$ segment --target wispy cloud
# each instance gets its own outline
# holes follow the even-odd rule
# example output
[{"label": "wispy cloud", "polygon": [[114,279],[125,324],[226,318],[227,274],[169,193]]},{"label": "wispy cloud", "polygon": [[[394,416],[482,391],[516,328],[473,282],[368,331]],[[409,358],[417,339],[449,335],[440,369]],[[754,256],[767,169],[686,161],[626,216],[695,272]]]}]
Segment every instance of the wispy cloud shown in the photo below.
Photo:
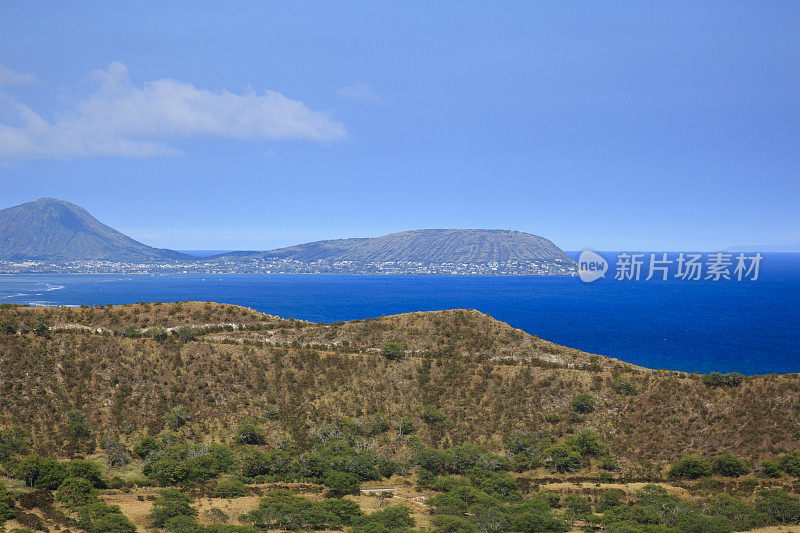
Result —
[{"label": "wispy cloud", "polygon": [[350,85],[339,89],[338,93],[340,97],[351,99],[362,100],[377,102],[382,101],[382,98],[375,93],[371,85],[367,83],[357,81]]},{"label": "wispy cloud", "polygon": [[13,70],[0,64],[0,86],[9,85],[28,85],[36,82],[36,77],[30,73],[18,72]]},{"label": "wispy cloud", "polygon": [[15,159],[110,156],[131,157],[149,157],[181,153],[170,143],[189,138],[225,138],[254,142],[287,139],[327,142],[344,139],[347,135],[344,125],[326,113],[311,109],[301,102],[272,91],[256,94],[253,90],[239,95],[224,90],[216,91],[197,88],[190,84],[170,79],[161,79],[138,86],[131,83],[126,66],[116,61],[106,69],[93,72],[91,78],[99,83],[99,88],[67,111],[47,120],[25,105],[16,101],[9,104],[18,117],[19,125],[0,124],[0,158]]}]

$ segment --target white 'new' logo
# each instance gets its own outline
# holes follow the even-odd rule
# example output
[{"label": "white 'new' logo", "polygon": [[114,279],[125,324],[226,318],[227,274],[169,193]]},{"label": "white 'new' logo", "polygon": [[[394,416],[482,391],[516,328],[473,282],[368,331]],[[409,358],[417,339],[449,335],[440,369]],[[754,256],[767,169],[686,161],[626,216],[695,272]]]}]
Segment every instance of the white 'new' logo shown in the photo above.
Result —
[{"label": "white 'new' logo", "polygon": [[578,274],[581,280],[585,282],[591,282],[605,276],[608,269],[608,263],[601,255],[589,250],[585,250],[580,253],[578,264]]}]

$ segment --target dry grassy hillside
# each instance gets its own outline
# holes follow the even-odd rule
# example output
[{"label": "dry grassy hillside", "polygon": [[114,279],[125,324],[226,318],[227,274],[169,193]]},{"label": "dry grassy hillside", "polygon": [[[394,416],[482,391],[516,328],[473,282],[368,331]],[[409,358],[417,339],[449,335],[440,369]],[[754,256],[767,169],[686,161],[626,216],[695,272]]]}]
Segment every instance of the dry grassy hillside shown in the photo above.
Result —
[{"label": "dry grassy hillside", "polygon": [[[559,441],[582,428],[597,430],[617,458],[625,476],[658,474],[666,463],[690,451],[706,456],[728,450],[750,462],[771,458],[800,446],[800,375],[750,376],[737,386],[708,386],[698,375],[645,369],[548,343],[475,311],[461,310],[411,314],[327,325],[284,320],[236,306],[202,303],[177,303],[75,308],[1,308],[0,318],[0,427],[19,423],[33,429],[35,446],[44,451],[69,451],[68,411],[84,413],[98,438],[110,429],[129,442],[144,433],[157,433],[165,426],[165,415],[177,406],[186,406],[192,418],[185,429],[197,438],[226,440],[246,416],[261,420],[273,440],[288,432],[302,448],[311,430],[327,422],[355,421],[380,413],[390,420],[411,417],[423,442],[441,446],[473,441],[501,451],[504,439],[516,430],[532,431]],[[379,353],[386,341],[405,344],[407,356],[394,362]],[[576,413],[569,403],[578,392],[592,396],[592,412]],[[182,325],[197,326],[157,338],[140,335],[155,328],[175,328]],[[380,445],[401,453],[399,441],[390,431]],[[422,413],[434,410],[445,419],[427,422]]]},{"label": "dry grassy hillside", "polygon": [[53,328],[62,328],[76,325],[114,330],[130,326],[138,328],[162,327],[166,328],[189,324],[201,324],[208,323],[223,324],[227,323],[244,324],[265,323],[277,321],[288,322],[241,306],[216,304],[208,302],[195,302],[165,303],[155,302],[116,306],[44,307],[6,306],[0,310],[0,322],[10,323],[19,331],[25,332],[32,329],[39,317],[45,318]]}]

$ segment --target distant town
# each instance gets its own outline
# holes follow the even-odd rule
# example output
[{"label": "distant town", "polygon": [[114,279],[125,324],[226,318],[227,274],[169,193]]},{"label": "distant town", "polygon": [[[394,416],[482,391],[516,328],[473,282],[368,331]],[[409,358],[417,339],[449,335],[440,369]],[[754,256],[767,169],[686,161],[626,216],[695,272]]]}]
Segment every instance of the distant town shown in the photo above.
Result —
[{"label": "distant town", "polygon": [[96,260],[64,261],[38,261],[34,260],[16,261],[0,260],[0,274],[35,274],[56,273],[79,274],[106,273],[150,274],[171,273],[236,274],[374,274],[401,275],[576,275],[576,264],[564,264],[547,261],[518,261],[474,263],[429,263],[406,261],[367,262],[359,261],[335,261],[323,260],[307,262],[290,259],[243,259],[227,260],[223,259],[205,260],[199,259],[185,261],[127,262]]}]

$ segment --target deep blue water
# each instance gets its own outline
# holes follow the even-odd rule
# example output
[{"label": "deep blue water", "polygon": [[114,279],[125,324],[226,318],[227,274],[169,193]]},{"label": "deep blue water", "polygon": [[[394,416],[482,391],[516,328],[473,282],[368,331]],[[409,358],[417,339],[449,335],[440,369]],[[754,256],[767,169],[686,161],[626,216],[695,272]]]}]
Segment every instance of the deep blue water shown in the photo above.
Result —
[{"label": "deep blue water", "polygon": [[369,276],[322,275],[104,275],[0,276],[0,302],[28,303],[45,305],[116,304],[149,301],[207,300],[241,305],[279,316],[328,322],[423,310],[475,308],[530,333],[564,345],[614,357],[648,367],[693,371],[737,371],[747,374],[778,372],[800,372],[800,254],[765,254],[761,275],[757,281],[628,281],[599,280],[588,284],[571,277]]}]

